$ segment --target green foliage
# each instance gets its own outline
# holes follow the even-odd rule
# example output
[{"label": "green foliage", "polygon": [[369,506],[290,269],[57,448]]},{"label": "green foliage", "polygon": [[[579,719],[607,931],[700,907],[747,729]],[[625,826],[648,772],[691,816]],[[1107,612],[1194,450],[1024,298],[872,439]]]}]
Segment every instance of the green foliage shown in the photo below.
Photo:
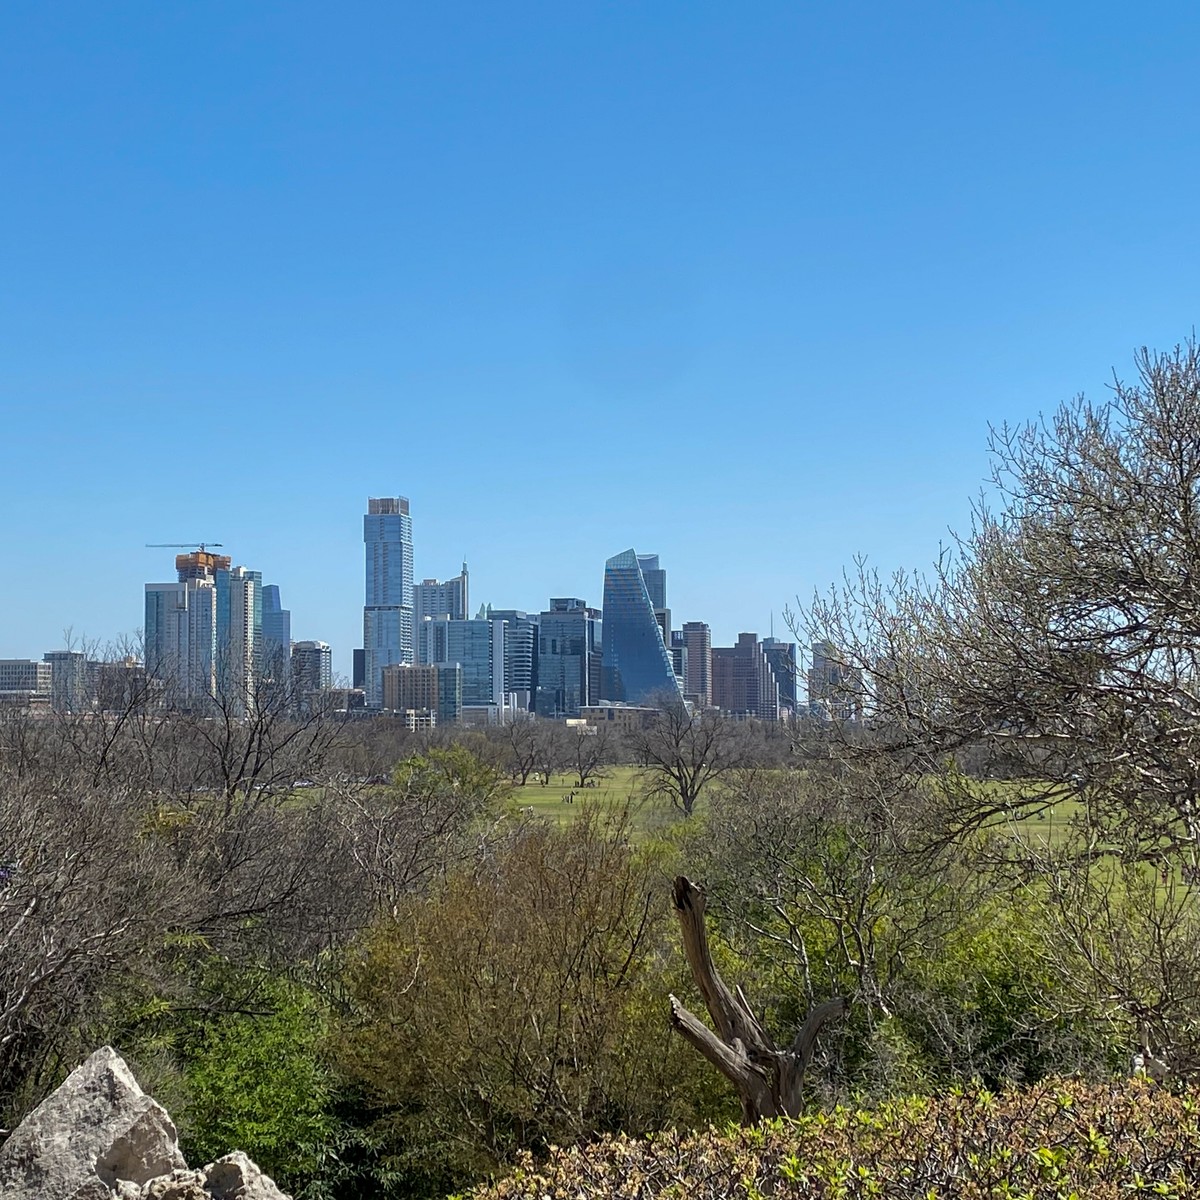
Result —
[{"label": "green foliage", "polygon": [[206,1162],[235,1148],[242,1149],[287,1188],[318,1170],[322,1144],[332,1137],[336,1124],[330,1112],[331,1082],[318,1054],[325,1024],[316,1001],[300,988],[278,981],[268,986],[260,997],[258,1011],[222,1014],[203,1023],[185,1050],[185,1073],[190,1099],[182,1115],[190,1132],[184,1138],[184,1150],[190,1162]]},{"label": "green foliage", "polygon": [[403,759],[392,773],[392,787],[403,795],[429,795],[447,789],[462,797],[465,802],[480,808],[509,794],[513,788],[505,773],[495,764],[485,760],[464,745],[453,744],[443,747],[431,747],[426,752]]},{"label": "green foliage", "polygon": [[367,937],[347,982],[355,1013],[342,1023],[334,1044],[338,1065],[378,1106],[381,1126],[390,1130],[391,1162],[409,1173],[411,1189],[433,1192],[470,1183],[511,1160],[523,1148],[542,1154],[551,1146],[619,1129],[646,1131],[682,1120],[696,1122],[721,1111],[705,1066],[668,1030],[666,996],[683,981],[664,889],[631,842],[628,815],[603,816],[586,805],[569,827],[525,826],[513,840],[448,878],[432,896],[411,898]]},{"label": "green foliage", "polygon": [[472,1193],[476,1200],[538,1200],[546,1196],[591,1200],[656,1200],[660,1197],[718,1200],[733,1196],[775,1198],[836,1197],[848,1200],[882,1197],[898,1200],[962,1197],[974,1200],[1111,1200],[1141,1194],[1184,1200],[1200,1187],[1200,1104],[1194,1094],[1174,1094],[1142,1082],[1090,1085],[1072,1081],[1050,1081],[1034,1089],[997,1094],[975,1085],[933,1098],[916,1097],[858,1110],[841,1107],[793,1122],[775,1122],[748,1129],[693,1134],[665,1133],[648,1139],[606,1138],[594,1145],[559,1150],[541,1167],[527,1156],[510,1178]]}]

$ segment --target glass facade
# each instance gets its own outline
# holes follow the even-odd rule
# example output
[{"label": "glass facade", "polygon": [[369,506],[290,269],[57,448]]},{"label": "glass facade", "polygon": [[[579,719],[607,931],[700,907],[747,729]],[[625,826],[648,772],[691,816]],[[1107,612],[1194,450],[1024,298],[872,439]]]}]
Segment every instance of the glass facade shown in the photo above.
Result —
[{"label": "glass facade", "polygon": [[606,564],[603,603],[604,625],[601,682],[601,700],[639,705],[658,698],[683,699],[637,554],[631,549],[609,559]]},{"label": "glass facade", "polygon": [[587,607],[586,602],[578,598],[552,598],[549,609],[538,616],[538,649],[535,710],[538,716],[553,718],[579,717],[581,707],[595,703],[599,698],[599,673],[602,624],[599,611]]},{"label": "glass facade", "polygon": [[382,670],[387,665],[414,662],[413,626],[413,552],[411,519],[408,500],[403,497],[369,498],[364,524],[366,580],[364,615],[364,685],[366,705],[379,708],[382,703]]}]

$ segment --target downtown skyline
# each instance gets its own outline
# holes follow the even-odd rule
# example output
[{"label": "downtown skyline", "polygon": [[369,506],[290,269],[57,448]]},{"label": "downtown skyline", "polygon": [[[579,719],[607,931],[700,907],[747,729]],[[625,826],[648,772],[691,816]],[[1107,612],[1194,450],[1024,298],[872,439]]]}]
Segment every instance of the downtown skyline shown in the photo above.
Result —
[{"label": "downtown skyline", "polygon": [[1081,391],[1098,397],[1140,344],[1169,348],[1195,325],[1195,75],[1189,55],[1200,29],[1195,7],[1168,3],[1140,26],[1118,5],[993,6],[711,5],[345,6],[254,10],[219,1],[188,11],[132,2],[115,17],[85,4],[8,6],[0,16],[0,102],[19,117],[0,128],[0,408],[5,456],[0,476],[0,657],[22,657],[62,645],[64,629],[103,643],[138,629],[142,584],[165,575],[148,543],[215,541],[280,587],[298,638],[330,641],[340,676],[361,636],[361,545],[353,534],[363,495],[410,495],[416,524],[414,576],[445,578],[471,563],[473,601],[537,610],[560,593],[600,603],[603,561],[627,545],[659,552],[671,566],[674,609],[707,620],[721,646],[748,630],[782,632],[782,608],[836,582],[859,553],[882,571],[927,568],[988,477],[987,424],[1032,419]]}]

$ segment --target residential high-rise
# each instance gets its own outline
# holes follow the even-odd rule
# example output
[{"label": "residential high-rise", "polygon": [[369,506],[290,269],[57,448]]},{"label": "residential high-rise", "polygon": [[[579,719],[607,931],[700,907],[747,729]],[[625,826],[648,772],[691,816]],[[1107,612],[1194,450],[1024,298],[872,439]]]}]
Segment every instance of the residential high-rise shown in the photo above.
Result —
[{"label": "residential high-rise", "polygon": [[712,705],[737,716],[750,716],[765,720],[777,720],[779,716],[779,691],[772,668],[755,633],[741,633],[735,646],[712,648]]},{"label": "residential high-rise", "polygon": [[217,593],[214,579],[192,575],[178,582],[145,584],[144,641],[145,668],[150,678],[155,681],[167,706],[193,707],[210,702],[217,692],[219,646],[217,616]]},{"label": "residential high-rise", "polygon": [[669,651],[673,670],[680,688],[681,692],[686,692],[687,659],[687,644],[686,637],[682,630],[671,631]]},{"label": "residential high-rise", "polygon": [[404,496],[368,499],[368,512],[364,517],[366,576],[364,615],[364,687],[367,706],[377,708],[382,706],[382,670],[387,665],[414,662],[413,607],[413,546],[409,501]]},{"label": "residential high-rise", "polygon": [[538,716],[553,718],[579,717],[581,707],[598,703],[602,637],[601,613],[578,598],[551,598],[549,609],[539,615],[538,652],[535,710]]},{"label": "residential high-rise", "polygon": [[329,690],[332,686],[332,663],[331,648],[329,644],[319,640],[308,640],[293,643],[291,649],[291,660],[292,676],[296,686],[303,691]]},{"label": "residential high-rise", "polygon": [[[605,569],[603,651],[601,681],[601,700],[637,705],[648,701],[682,699],[660,625],[641,567],[642,560],[630,549],[607,560]],[[657,556],[649,556],[648,561],[652,562],[665,590],[665,573],[657,570]]]},{"label": "residential high-rise", "polygon": [[91,707],[87,657],[82,651],[60,650],[48,652],[43,655],[43,661],[51,665],[52,673],[52,691],[51,702],[54,709],[61,712],[81,712]]},{"label": "residential high-rise", "polygon": [[711,680],[711,630],[707,623],[694,621],[683,624],[683,633],[687,651],[684,690],[685,697],[701,707],[708,707],[712,703]]},{"label": "residential high-rise", "polygon": [[467,564],[464,560],[460,576],[443,581],[427,579],[413,586],[413,612],[414,624],[419,625],[425,618],[446,617],[461,620],[469,617],[469,580]]}]

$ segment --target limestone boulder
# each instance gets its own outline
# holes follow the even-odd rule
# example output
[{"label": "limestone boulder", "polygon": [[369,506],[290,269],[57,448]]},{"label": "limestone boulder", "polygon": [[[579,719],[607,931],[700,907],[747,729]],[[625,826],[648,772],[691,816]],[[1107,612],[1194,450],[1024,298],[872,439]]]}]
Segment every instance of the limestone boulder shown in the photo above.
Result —
[{"label": "limestone boulder", "polygon": [[142,1091],[126,1064],[111,1047],[102,1047],[71,1073],[65,1082],[21,1123],[0,1149],[0,1195],[7,1200],[110,1200],[121,1193],[130,1195],[129,1185],[143,1185],[155,1178],[187,1167],[177,1143],[176,1129],[165,1109]]}]

